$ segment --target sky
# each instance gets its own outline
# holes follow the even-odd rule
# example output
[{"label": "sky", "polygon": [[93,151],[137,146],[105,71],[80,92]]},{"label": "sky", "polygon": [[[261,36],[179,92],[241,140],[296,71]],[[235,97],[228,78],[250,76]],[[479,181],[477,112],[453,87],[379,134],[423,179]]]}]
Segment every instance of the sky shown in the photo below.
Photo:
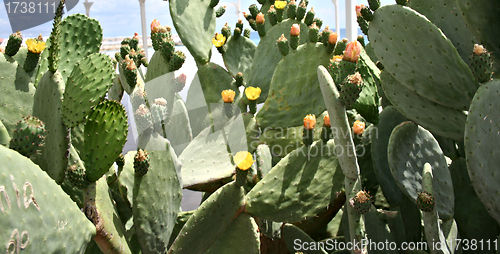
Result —
[{"label": "sky", "polygon": [[[135,32],[142,33],[141,24],[140,4],[138,0],[88,0],[94,3],[90,9],[90,17],[99,21],[103,31],[103,37],[117,37],[124,36],[131,37]],[[149,25],[153,19],[157,19],[163,25],[169,25],[173,27],[167,0],[145,0],[146,12],[147,33],[150,34]],[[324,25],[329,25],[333,31],[335,27],[335,7],[331,0],[310,0],[309,5],[315,8],[316,16],[323,20]],[[239,0],[221,0],[219,4],[228,6],[226,12],[222,17],[217,19],[216,31],[219,31],[227,21],[232,28],[238,19],[236,6],[231,3],[237,3]],[[5,5],[1,3],[0,8],[0,38],[7,38],[12,32]],[[27,38],[32,37],[36,37],[40,33],[45,36],[49,35],[52,28],[52,22],[48,22],[36,27],[22,31],[23,37]],[[345,28],[345,0],[339,0],[340,28]],[[69,12],[64,15],[79,13],[85,14],[84,0],[80,0],[78,4]],[[240,0],[241,4],[241,11],[248,12],[248,6],[258,2],[255,0]],[[381,0],[381,5],[391,4],[395,3],[395,0]],[[367,5],[367,0],[352,0],[359,4],[363,4]],[[247,21],[244,26],[248,26]]]}]

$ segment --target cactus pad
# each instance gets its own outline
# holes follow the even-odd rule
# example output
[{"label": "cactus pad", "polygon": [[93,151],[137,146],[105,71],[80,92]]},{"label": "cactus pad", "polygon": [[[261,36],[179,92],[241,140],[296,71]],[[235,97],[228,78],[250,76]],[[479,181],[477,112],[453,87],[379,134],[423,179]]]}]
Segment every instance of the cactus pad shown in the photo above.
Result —
[{"label": "cactus pad", "polygon": [[226,42],[227,49],[223,56],[224,63],[229,72],[234,78],[239,72],[243,73],[243,77],[248,77],[250,70],[252,67],[253,59],[256,48],[257,47],[253,41],[248,38],[239,36],[239,38],[231,37]]},{"label": "cactus pad", "polygon": [[115,101],[104,101],[94,108],[93,112],[89,116],[85,125],[85,137],[83,159],[86,168],[87,178],[90,181],[95,181],[105,174],[121,152],[126,140],[128,129],[127,118],[125,110],[122,105]]},{"label": "cactus pad", "polygon": [[[89,244],[96,232],[95,228],[87,219],[78,207],[50,177],[31,161],[13,150],[0,146],[0,173],[0,223],[3,233],[0,237],[2,244],[2,249],[8,253],[84,253],[85,246]],[[55,239],[58,241],[48,241],[48,239]]]},{"label": "cactus pad", "polygon": [[109,89],[113,83],[114,75],[114,70],[110,56],[97,53],[88,56],[76,64],[68,79],[64,93],[64,98],[62,106],[62,112],[64,123],[69,128],[73,127],[83,122],[86,116],[91,113],[92,108],[101,102]]},{"label": "cactus pad", "polygon": [[43,144],[45,136],[45,124],[36,117],[31,116],[29,117],[24,117],[21,121],[16,124],[16,129],[13,134],[9,147],[10,148],[17,151],[28,158],[37,152]]},{"label": "cactus pad", "polygon": [[[370,26],[369,33],[370,41],[376,54],[384,65],[385,69],[408,89],[429,100],[444,106],[459,110],[464,110],[468,109],[472,97],[479,86],[467,65],[462,59],[449,39],[445,37],[441,30],[420,14],[409,8],[398,5],[387,5],[378,9]],[[413,67],[418,65],[418,71]]]}]

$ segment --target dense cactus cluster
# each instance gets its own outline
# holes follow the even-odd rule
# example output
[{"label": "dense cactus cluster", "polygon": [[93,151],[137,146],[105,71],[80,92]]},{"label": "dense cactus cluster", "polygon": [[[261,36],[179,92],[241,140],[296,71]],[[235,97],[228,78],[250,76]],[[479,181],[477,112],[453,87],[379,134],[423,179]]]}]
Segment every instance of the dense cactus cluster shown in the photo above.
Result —
[{"label": "dense cactus cluster", "polygon": [[[65,1],[60,1],[49,40],[29,38],[23,48],[21,32],[13,33],[0,57],[0,208],[3,245],[8,253],[146,253],[347,253],[340,248],[297,249],[296,241],[323,243],[330,240],[345,243],[363,241],[405,243],[428,242],[428,248],[407,253],[473,253],[477,250],[455,244],[460,240],[490,242],[481,250],[491,254],[500,233],[499,169],[500,160],[495,146],[500,142],[498,69],[499,3],[489,0],[397,0],[394,5],[380,6],[380,0],[371,0],[356,7],[356,18],[365,36],[350,42],[324,26],[307,0],[261,0],[249,7],[244,19],[215,31],[217,19],[226,11],[217,0],[169,0],[168,4],[175,31],[198,65],[195,79],[186,87],[186,75],[177,73],[187,56],[176,48],[170,28],[155,20],[150,24],[154,53],[149,62],[140,46],[138,34],[123,40],[114,60],[98,51],[103,39],[100,23],[79,13],[62,18]],[[182,188],[204,193],[202,203],[195,211],[181,211]],[[137,134],[137,149],[122,154],[129,130]],[[346,252],[355,253],[390,253],[361,246]],[[224,66],[210,62],[213,47],[222,55]],[[120,102],[127,92],[132,109],[127,111]],[[258,46],[249,38],[253,29],[260,38]],[[188,87],[186,100],[178,94]]]}]

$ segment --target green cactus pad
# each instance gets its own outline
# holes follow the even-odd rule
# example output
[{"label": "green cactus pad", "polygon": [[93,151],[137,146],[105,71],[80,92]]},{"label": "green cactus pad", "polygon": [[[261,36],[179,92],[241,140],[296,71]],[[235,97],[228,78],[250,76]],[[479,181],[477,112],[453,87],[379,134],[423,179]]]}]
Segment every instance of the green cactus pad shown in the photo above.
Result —
[{"label": "green cactus pad", "polygon": [[313,254],[328,254],[320,245],[317,250],[317,245],[310,245],[315,242],[312,238],[299,228],[296,226],[288,223],[283,225],[282,232],[283,238],[290,253],[297,253],[297,244],[298,242],[300,247],[302,243],[308,248],[302,253]]},{"label": "green cactus pad", "polygon": [[170,141],[173,149],[178,157],[181,154],[193,138],[187,110],[184,101],[180,98],[176,98],[175,103],[174,101],[172,112],[168,121],[165,125],[166,138]]},{"label": "green cactus pad", "polygon": [[66,168],[68,167],[67,152],[69,148],[68,129],[65,127],[61,118],[61,109],[63,94],[65,88],[64,79],[58,70],[54,73],[47,71],[40,80],[35,94],[33,108],[33,115],[37,117],[45,123],[45,127],[47,132],[44,145],[41,152],[41,156],[37,156],[35,160],[38,165],[44,170],[59,184],[63,182]]},{"label": "green cactus pad", "polygon": [[455,201],[455,212],[454,217],[460,230],[460,236],[464,238],[473,239],[490,239],[494,241],[500,232],[499,226],[490,226],[498,223],[489,214],[484,205],[478,197],[470,181],[465,158],[458,158],[452,162],[449,168],[452,176]]},{"label": "green cactus pad", "polygon": [[36,153],[43,146],[45,135],[45,124],[37,118],[32,116],[24,117],[21,121],[16,124],[16,128],[10,141],[9,148],[17,151],[28,158],[32,155]]},{"label": "green cactus pad", "polygon": [[[374,16],[374,20],[370,23],[369,36],[375,52],[384,66],[386,71],[392,75],[408,89],[433,102],[458,110],[467,110],[474,94],[479,86],[467,65],[461,58],[451,41],[445,37],[441,30],[420,14],[409,8],[397,5],[387,5],[378,9]],[[418,72],[414,69],[418,65]]]},{"label": "green cactus pad", "polygon": [[[237,186],[233,181],[220,188],[207,199],[200,206],[191,216],[182,229],[167,253],[172,254],[174,253],[179,254],[185,253],[192,254],[199,254],[203,253],[227,232],[235,222],[238,215],[241,214],[245,199],[243,188]],[[246,241],[250,240],[247,237]]]},{"label": "green cactus pad", "polygon": [[445,220],[453,217],[454,205],[453,187],[450,173],[448,169],[447,163],[439,145],[430,132],[412,122],[404,122],[396,127],[392,132],[389,140],[388,149],[388,159],[390,168],[393,176],[403,192],[411,199],[415,202],[419,192],[422,192],[422,178],[424,163],[431,163],[433,176],[432,183],[434,190],[432,194],[436,199],[436,208],[441,219]]},{"label": "green cactus pad", "polygon": [[465,113],[461,110],[457,110],[443,106],[418,95],[405,87],[386,71],[384,70],[381,74],[381,81],[384,93],[393,105],[409,119],[428,129],[437,135],[456,140],[463,140],[466,117]]},{"label": "green cactus pad", "polygon": [[[462,16],[468,28],[481,44],[482,44],[491,52],[500,52],[500,47],[498,40],[500,33],[500,22],[498,14],[498,10],[500,9],[500,2],[496,1],[482,0],[456,0],[456,4],[458,5],[459,12]],[[497,53],[492,55],[494,68],[497,73],[500,71],[500,58]]]},{"label": "green cactus pad", "polygon": [[212,41],[215,31],[215,9],[209,7],[211,1],[195,0],[170,0],[170,13],[176,31],[184,44],[188,49],[199,65],[209,62],[212,48]]},{"label": "green cactus pad", "polygon": [[221,119],[227,119],[222,109],[223,100],[222,102],[221,92],[224,90],[230,89],[236,92],[235,99],[240,96],[239,90],[236,86],[230,74],[222,67],[213,63],[209,63],[199,67],[196,75],[188,91],[186,102],[186,107],[188,111],[193,135],[197,135],[204,129],[212,124],[216,124]]},{"label": "green cactus pad", "polygon": [[109,89],[113,83],[114,75],[115,71],[110,57],[104,54],[97,53],[88,56],[76,64],[68,79],[64,93],[64,98],[62,106],[62,114],[65,125],[69,128],[74,127],[84,121],[87,115],[91,113],[92,108],[101,102]]},{"label": "green cactus pad", "polygon": [[[299,22],[290,19],[282,22],[274,26],[268,30],[266,36],[261,39],[256,49],[253,60],[253,64],[246,79],[247,79],[247,86],[260,87],[262,91],[258,101],[260,103],[265,101],[269,93],[270,85],[274,70],[282,58],[281,54],[276,46],[276,41],[283,33],[287,39],[290,40],[290,30],[292,25]],[[299,23],[301,28],[301,34],[307,34],[308,28],[305,24]],[[302,35],[300,42],[302,44],[307,42],[307,37]]]},{"label": "green cactus pad", "polygon": [[[50,177],[31,161],[13,150],[0,146],[0,173],[0,190],[1,195],[0,208],[0,224],[3,232],[0,238],[3,250],[9,253],[84,253],[85,246],[91,241],[96,232],[95,228],[87,219],[78,207]],[[56,241],[48,241],[48,239],[56,239]]]},{"label": "green cactus pad", "polygon": [[179,181],[170,149],[172,149],[169,143],[162,137],[157,134],[153,134],[145,148],[149,153],[149,169],[146,175],[140,176],[135,173],[133,196],[133,217],[135,230],[140,241],[142,253],[164,253],[167,249],[168,241],[172,232],[180,207],[182,196],[182,188]]},{"label": "green cactus pad", "polygon": [[387,153],[389,138],[394,127],[407,120],[396,108],[390,106],[385,108],[380,115],[380,121],[372,131],[371,136],[371,153],[374,171],[384,195],[388,202],[392,206],[397,206],[401,203],[402,195],[401,191],[398,186],[391,173],[387,157]]},{"label": "green cactus pad", "polygon": [[[247,199],[245,211],[255,216],[269,220],[287,222],[296,222],[315,215],[326,208],[329,204],[333,202],[337,193],[342,189],[344,177],[337,158],[334,154],[335,145],[331,142],[325,144],[320,140],[309,147],[303,146],[289,154],[278,163],[247,195]],[[331,181],[324,181],[324,179],[331,179]]]},{"label": "green cactus pad", "polygon": [[86,171],[88,180],[93,182],[99,179],[102,175],[106,173],[115,160],[121,152],[126,140],[128,129],[127,118],[125,110],[122,105],[114,101],[104,101],[94,108],[93,112],[89,116],[85,125],[85,138],[83,156],[82,156],[85,163]]},{"label": "green cactus pad", "polygon": [[120,222],[117,209],[111,197],[108,185],[105,177],[102,177],[96,182],[90,184],[84,192],[85,203],[83,211],[87,217],[95,226],[97,230],[97,234],[94,239],[103,253],[115,253],[132,254],[129,244],[125,237],[125,225]]},{"label": "green cactus pad", "polygon": [[467,120],[465,131],[465,148],[468,170],[471,182],[479,197],[492,217],[500,223],[500,207],[497,201],[499,196],[495,194],[498,189],[498,177],[497,173],[499,159],[497,146],[499,139],[498,114],[494,113],[498,108],[499,104],[498,97],[500,93],[500,82],[497,80],[493,80],[482,85],[478,90],[472,102]]},{"label": "green cactus pad", "polygon": [[419,0],[412,0],[410,3],[410,7],[423,15],[438,27],[439,27],[446,36],[454,45],[462,59],[468,64],[469,62],[469,56],[473,46],[477,41],[474,37],[473,33],[467,28],[464,20],[460,14],[460,11],[455,0],[437,0],[433,1]]},{"label": "green cactus pad", "polygon": [[[59,44],[59,69],[64,81],[66,80],[73,70],[75,64],[88,55],[99,52],[102,41],[102,29],[98,21],[83,14],[74,14],[65,18],[59,25],[60,33]],[[37,83],[48,69],[49,62],[48,59],[50,52],[49,50],[45,50],[41,55],[38,71],[36,77]],[[48,40],[45,47],[50,48],[50,40]]]},{"label": "green cactus pad", "polygon": [[211,128],[209,127],[204,130],[196,137],[192,140],[179,157],[179,159],[183,165],[181,170],[184,188],[197,188],[197,186],[203,186],[204,184],[220,180],[231,176],[235,171],[235,167],[231,162],[224,137],[221,130],[211,134]]},{"label": "green cactus pad", "polygon": [[260,254],[260,233],[258,225],[250,215],[242,213],[231,223],[223,234],[203,253],[224,254]]},{"label": "green cactus pad", "polygon": [[7,147],[9,146],[10,140],[11,139],[9,134],[7,130],[3,124],[1,120],[0,122],[0,145]]},{"label": "green cactus pad", "polygon": [[320,65],[327,65],[332,55],[326,53],[325,47],[319,43],[310,43],[299,47],[296,51],[292,51],[280,61],[275,70],[273,78],[271,82],[268,98],[259,112],[257,116],[257,121],[262,128],[273,127],[290,127],[300,125],[304,122],[301,116],[309,114],[319,115],[326,109],[317,76],[317,67]]},{"label": "green cactus pad", "polygon": [[146,87],[148,82],[154,80],[154,79],[170,72],[169,68],[169,64],[162,55],[161,51],[155,51],[155,52],[151,58],[149,63],[145,77]]},{"label": "green cactus pad", "polygon": [[2,96],[0,96],[0,119],[10,134],[13,133],[16,123],[21,120],[23,116],[27,116],[32,114],[33,99],[35,92],[35,88],[31,82],[30,77],[14,59],[4,54],[0,54],[0,89]]},{"label": "green cactus pad", "polygon": [[251,67],[252,69],[253,58],[257,47],[253,41],[248,38],[239,36],[239,38],[231,37],[227,40],[226,44],[227,48],[226,52],[222,55],[223,57],[224,63],[229,72],[234,78],[238,72],[243,73],[244,77],[248,77]]}]

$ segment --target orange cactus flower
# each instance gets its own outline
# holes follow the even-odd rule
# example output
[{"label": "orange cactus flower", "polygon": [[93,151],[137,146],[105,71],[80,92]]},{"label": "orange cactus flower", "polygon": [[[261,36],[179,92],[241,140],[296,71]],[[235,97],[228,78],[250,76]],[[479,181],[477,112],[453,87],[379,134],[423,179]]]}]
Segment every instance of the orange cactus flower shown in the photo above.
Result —
[{"label": "orange cactus flower", "polygon": [[316,122],[316,118],[314,114],[309,114],[303,119],[304,123],[304,127],[305,129],[310,130],[314,129]]}]

